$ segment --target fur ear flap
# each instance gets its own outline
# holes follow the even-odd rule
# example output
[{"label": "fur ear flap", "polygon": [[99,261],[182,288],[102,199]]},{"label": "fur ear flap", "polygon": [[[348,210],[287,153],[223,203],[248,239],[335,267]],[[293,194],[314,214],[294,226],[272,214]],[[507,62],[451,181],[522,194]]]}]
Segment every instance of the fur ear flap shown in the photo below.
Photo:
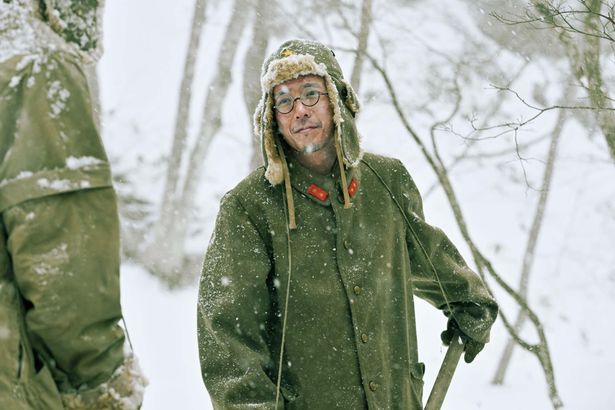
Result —
[{"label": "fur ear flap", "polygon": [[272,107],[273,103],[268,93],[265,93],[259,102],[254,114],[254,132],[257,137],[260,137],[266,164],[265,178],[274,186],[279,184],[284,180],[283,172],[282,161],[277,150],[275,136],[274,137],[275,128],[273,124],[274,118]]},{"label": "fur ear flap", "polygon": [[360,110],[360,106],[358,98],[350,83],[345,79],[341,79],[345,89],[343,102],[346,107],[351,111],[354,117]]},{"label": "fur ear flap", "polygon": [[267,158],[267,168],[265,174],[266,179],[274,186],[283,182],[284,178],[282,160],[279,155],[273,133],[268,129],[265,133],[264,147]]}]

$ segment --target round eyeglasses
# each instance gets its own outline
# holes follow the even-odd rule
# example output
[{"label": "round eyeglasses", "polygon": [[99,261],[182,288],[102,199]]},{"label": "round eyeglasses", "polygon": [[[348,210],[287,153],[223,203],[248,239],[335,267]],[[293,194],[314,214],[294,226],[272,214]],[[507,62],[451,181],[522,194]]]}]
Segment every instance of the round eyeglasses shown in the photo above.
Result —
[{"label": "round eyeglasses", "polygon": [[324,93],[317,90],[311,89],[305,89],[299,97],[294,98],[290,95],[286,95],[282,96],[276,100],[274,108],[281,114],[288,114],[293,110],[295,101],[300,100],[303,105],[307,107],[311,107],[316,105],[319,101],[321,95],[328,95],[328,93]]}]

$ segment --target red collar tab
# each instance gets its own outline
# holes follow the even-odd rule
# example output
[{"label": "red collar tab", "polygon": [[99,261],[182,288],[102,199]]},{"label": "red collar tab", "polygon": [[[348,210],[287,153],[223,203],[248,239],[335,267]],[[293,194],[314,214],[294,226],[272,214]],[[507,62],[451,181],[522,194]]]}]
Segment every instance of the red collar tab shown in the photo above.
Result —
[{"label": "red collar tab", "polygon": [[358,182],[353,178],[350,183],[348,187],[348,194],[351,196],[349,197],[354,197],[354,196],[358,190]]},{"label": "red collar tab", "polygon": [[309,187],[307,192],[314,197],[322,202],[326,201],[329,195],[328,192],[321,188],[316,185],[316,184],[312,183]]}]

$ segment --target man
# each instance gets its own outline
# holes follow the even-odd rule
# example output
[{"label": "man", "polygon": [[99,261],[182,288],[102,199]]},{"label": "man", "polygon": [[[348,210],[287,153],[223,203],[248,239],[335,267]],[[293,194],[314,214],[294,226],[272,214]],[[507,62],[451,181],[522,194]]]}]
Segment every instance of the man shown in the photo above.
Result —
[{"label": "man", "polygon": [[89,90],[83,70],[84,62],[95,59],[100,43],[97,30],[100,16],[97,1],[80,2],[46,2],[35,0],[2,0],[0,7],[0,409],[20,410],[99,409],[136,409],[140,407],[145,382],[131,352],[125,350],[125,335],[119,323],[122,317],[119,295],[119,234],[116,202],[108,162],[95,124]]},{"label": "man", "polygon": [[413,293],[443,310],[449,317],[449,326],[443,337],[449,342],[452,331],[458,328],[465,342],[466,360],[470,362],[488,340],[490,328],[497,315],[497,305],[478,277],[470,271],[454,246],[443,233],[425,222],[419,192],[400,161],[361,152],[354,117],[358,110],[357,97],[343,75],[332,51],[319,43],[297,40],[286,42],[264,62],[262,77],[263,95],[255,114],[255,129],[263,143],[265,166],[256,170],[223,198],[214,233],[204,261],[198,307],[198,331],[202,376],[216,409],[333,409],[421,409],[424,365],[418,361]]}]

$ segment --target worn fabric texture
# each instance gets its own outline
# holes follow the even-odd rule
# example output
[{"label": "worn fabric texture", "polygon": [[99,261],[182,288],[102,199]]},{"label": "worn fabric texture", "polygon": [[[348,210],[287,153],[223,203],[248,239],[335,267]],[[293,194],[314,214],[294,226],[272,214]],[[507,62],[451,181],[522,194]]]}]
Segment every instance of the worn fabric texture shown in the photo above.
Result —
[{"label": "worn fabric texture", "polygon": [[[82,69],[83,58],[52,30],[47,29],[16,2],[0,2],[0,113],[0,364],[0,409],[63,409],[62,395],[93,401],[91,391],[98,391],[107,398],[99,408],[137,409],[142,399],[144,382],[137,365],[124,353],[125,333],[118,323],[121,318],[119,279],[119,222],[109,166],[94,120],[87,82]],[[115,388],[114,380],[122,380],[122,388]]]},{"label": "worn fabric texture", "polygon": [[[289,280],[290,284],[286,337],[281,380],[283,401],[278,408],[297,409],[333,408],[348,409],[421,409],[424,365],[418,359],[413,303],[413,294],[424,299],[448,314],[455,309],[461,330],[477,340],[488,342],[490,328],[497,314],[497,306],[479,278],[467,266],[457,250],[442,231],[425,222],[419,193],[408,173],[399,161],[366,153],[360,164],[349,172],[348,179],[353,186],[352,209],[343,209],[338,173],[328,176],[316,175],[290,160],[291,178],[296,195],[297,229],[289,232],[286,224],[283,186],[273,186],[266,180],[264,168],[258,169],[223,198],[215,230],[205,258],[199,293],[198,316],[199,347],[203,379],[216,409],[274,409],[285,295]],[[404,214],[399,210],[378,175],[390,187]],[[418,238],[411,235],[403,216],[409,219]],[[470,315],[462,309],[467,304],[473,305]],[[430,267],[432,262],[437,271],[438,279]]]}]

